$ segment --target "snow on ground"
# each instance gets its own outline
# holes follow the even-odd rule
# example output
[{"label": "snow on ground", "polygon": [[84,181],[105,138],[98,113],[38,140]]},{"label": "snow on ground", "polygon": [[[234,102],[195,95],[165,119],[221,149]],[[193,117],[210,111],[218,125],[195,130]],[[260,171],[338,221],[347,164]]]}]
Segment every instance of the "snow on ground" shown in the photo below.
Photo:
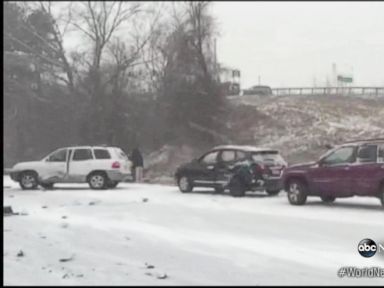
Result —
[{"label": "snow on ground", "polygon": [[[233,198],[226,194],[214,194],[208,189],[185,194],[180,193],[176,186],[124,183],[114,190],[92,191],[84,184],[63,184],[52,190],[23,191],[5,175],[4,177],[4,205],[10,205],[19,215],[4,217],[4,285],[11,285],[227,285],[330,285],[383,285],[383,279],[365,279],[337,278],[337,269],[343,266],[370,267],[377,266],[384,267],[384,256],[376,255],[371,258],[364,258],[357,253],[357,243],[364,238],[370,238],[378,242],[384,242],[384,222],[383,211],[377,199],[363,198],[338,199],[333,205],[325,205],[316,198],[309,198],[307,205],[299,207],[289,205],[284,192],[273,198],[260,193],[251,193],[243,198]],[[24,253],[24,257],[16,257],[21,249]],[[73,259],[64,263],[59,260],[69,258]],[[158,279],[165,274],[166,279]]]}]

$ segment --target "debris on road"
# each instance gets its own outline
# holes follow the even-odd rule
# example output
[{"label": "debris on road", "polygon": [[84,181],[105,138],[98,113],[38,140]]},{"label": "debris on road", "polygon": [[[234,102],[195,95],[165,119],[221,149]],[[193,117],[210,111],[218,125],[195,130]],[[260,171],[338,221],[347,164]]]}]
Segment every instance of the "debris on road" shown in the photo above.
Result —
[{"label": "debris on road", "polygon": [[18,215],[18,213],[14,213],[11,206],[4,206],[3,209],[4,216]]},{"label": "debris on road", "polygon": [[164,279],[168,278],[168,275],[165,273],[161,274],[156,277],[159,279]]},{"label": "debris on road", "polygon": [[154,269],[155,267],[156,266],[146,263],[145,262],[146,269]]},{"label": "debris on road", "polygon": [[24,257],[25,255],[23,251],[21,250],[17,253],[17,257]]},{"label": "debris on road", "polygon": [[70,256],[72,257],[66,258],[62,258],[58,260],[61,262],[68,262],[74,260],[74,255]]},{"label": "debris on road", "polygon": [[88,204],[88,205],[93,206],[100,203],[100,201],[90,201]]}]

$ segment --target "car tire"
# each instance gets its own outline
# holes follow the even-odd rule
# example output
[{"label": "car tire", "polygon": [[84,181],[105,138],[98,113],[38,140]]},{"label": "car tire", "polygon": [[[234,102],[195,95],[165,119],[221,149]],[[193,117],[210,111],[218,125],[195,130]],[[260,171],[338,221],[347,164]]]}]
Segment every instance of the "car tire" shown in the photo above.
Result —
[{"label": "car tire", "polygon": [[101,172],[95,172],[88,176],[88,183],[91,189],[98,190],[99,190],[107,188],[107,185],[108,179],[105,173]]},{"label": "car tire", "polygon": [[178,180],[178,184],[179,190],[183,193],[191,192],[193,189],[193,187],[190,179],[186,176],[180,176]]},{"label": "car tire", "polygon": [[21,173],[19,180],[20,187],[24,190],[32,190],[37,188],[38,186],[38,176],[36,172],[31,171],[27,171]]},{"label": "car tire", "polygon": [[40,186],[45,189],[53,189],[54,183],[40,183]]},{"label": "car tire", "polygon": [[276,190],[266,189],[267,194],[270,196],[274,196],[279,194],[280,192],[280,190]]},{"label": "car tire", "polygon": [[231,180],[229,190],[230,190],[230,194],[234,197],[243,197],[245,194],[246,189],[244,184],[239,177],[235,177]]},{"label": "car tire", "polygon": [[295,205],[304,205],[306,201],[307,197],[307,193],[308,193],[306,184],[301,180],[297,179],[292,179],[294,180],[289,181],[287,195],[290,204]]},{"label": "car tire", "polygon": [[119,181],[109,181],[107,185],[107,188],[114,189],[112,188],[116,188],[119,183]]},{"label": "car tire", "polygon": [[384,183],[381,187],[381,191],[380,196],[381,203],[384,209]]},{"label": "car tire", "polygon": [[320,197],[322,201],[328,204],[333,203],[335,201],[336,197],[332,196],[322,196]]}]

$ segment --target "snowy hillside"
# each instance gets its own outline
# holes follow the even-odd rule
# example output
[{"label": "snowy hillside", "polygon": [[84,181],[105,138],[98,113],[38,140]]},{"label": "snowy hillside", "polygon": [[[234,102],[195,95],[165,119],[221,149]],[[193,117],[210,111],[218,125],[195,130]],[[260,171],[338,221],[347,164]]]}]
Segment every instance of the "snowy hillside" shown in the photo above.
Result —
[{"label": "snowy hillside", "polygon": [[[229,110],[227,116],[227,123],[230,133],[230,138],[233,144],[243,144],[269,147],[279,149],[286,160],[291,164],[299,162],[315,160],[326,151],[325,144],[336,144],[357,139],[384,137],[384,99],[366,99],[338,96],[304,96],[282,97],[267,97],[241,96],[243,97],[231,97]],[[168,146],[167,146],[146,156],[148,181],[168,183],[173,183],[172,176],[177,166],[198,156],[205,151],[195,149],[187,145],[180,147]]]},{"label": "snowy hillside", "polygon": [[[384,99],[366,99],[338,96],[301,96],[262,98],[247,96],[231,100],[241,113],[235,113],[236,117],[231,119],[236,125],[246,127],[238,135],[234,134],[232,138],[244,143],[260,145],[280,149],[282,153],[290,162],[307,161],[317,157],[325,151],[324,144],[335,144],[357,139],[384,137]],[[247,118],[240,116],[246,114]]]},{"label": "snowy hillside", "polygon": [[175,186],[168,186],[141,184],[123,184],[115,190],[93,191],[86,185],[74,185],[62,184],[53,190],[22,191],[5,175],[4,205],[10,205],[19,215],[4,217],[3,245],[4,285],[222,285],[382,285],[382,279],[367,279],[337,278],[337,270],[343,266],[384,266],[384,258],[379,256],[367,259],[360,256],[356,248],[359,241],[366,237],[380,241],[384,240],[383,212],[378,199],[355,198],[338,200],[333,205],[324,205],[318,198],[309,199],[307,206],[297,207],[289,205],[285,193],[270,198],[263,193],[255,193],[243,198],[234,198],[227,195],[212,194],[209,190],[184,194],[180,193]]}]

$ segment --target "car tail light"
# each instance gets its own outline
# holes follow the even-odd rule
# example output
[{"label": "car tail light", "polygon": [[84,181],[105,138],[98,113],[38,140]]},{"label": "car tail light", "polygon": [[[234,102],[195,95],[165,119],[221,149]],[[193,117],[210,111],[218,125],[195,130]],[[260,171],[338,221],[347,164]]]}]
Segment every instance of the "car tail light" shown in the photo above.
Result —
[{"label": "car tail light", "polygon": [[120,163],[116,161],[117,162],[113,162],[112,167],[114,169],[119,169],[120,167]]},{"label": "car tail light", "polygon": [[253,173],[256,175],[260,175],[265,173],[265,166],[261,164],[257,164],[253,166]]}]

